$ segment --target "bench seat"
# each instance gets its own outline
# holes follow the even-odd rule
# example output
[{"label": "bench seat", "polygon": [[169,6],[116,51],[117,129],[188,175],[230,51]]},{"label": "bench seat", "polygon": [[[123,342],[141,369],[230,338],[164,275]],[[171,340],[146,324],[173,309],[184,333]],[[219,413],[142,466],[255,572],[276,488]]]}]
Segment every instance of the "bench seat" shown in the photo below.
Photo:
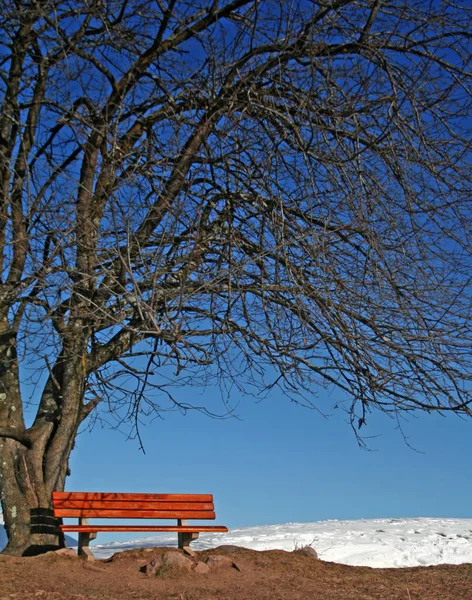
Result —
[{"label": "bench seat", "polygon": [[[53,492],[52,498],[54,517],[60,520],[59,528],[64,533],[79,532],[78,555],[90,559],[94,558],[88,545],[98,532],[178,532],[178,546],[191,555],[190,542],[197,539],[200,532],[227,532],[228,528],[224,526],[206,525],[189,525],[188,519],[207,520],[215,519],[213,496],[209,494],[147,494],[92,492]],[[89,524],[89,518],[112,519],[176,519],[178,523],[169,525],[142,525],[136,524],[116,525]],[[78,518],[78,524],[62,524],[62,518]]]},{"label": "bench seat", "polygon": [[196,525],[192,526],[164,525],[105,525],[60,525],[61,531],[66,532],[129,532],[187,532],[191,533],[208,532],[228,532],[228,528],[224,526],[200,526]]}]

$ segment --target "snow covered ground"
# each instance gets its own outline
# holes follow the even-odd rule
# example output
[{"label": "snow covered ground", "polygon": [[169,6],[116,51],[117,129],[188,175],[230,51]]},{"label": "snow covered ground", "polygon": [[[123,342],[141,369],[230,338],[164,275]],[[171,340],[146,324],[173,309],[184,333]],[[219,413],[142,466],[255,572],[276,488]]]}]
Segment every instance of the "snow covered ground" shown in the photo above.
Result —
[{"label": "snow covered ground", "polygon": [[[334,520],[308,523],[294,523],[232,529],[228,534],[203,534],[191,546],[198,551],[224,544],[232,544],[256,550],[280,549],[291,551],[297,547],[309,545],[315,548],[320,558],[324,560],[351,565],[377,567],[403,567],[445,564],[472,563],[472,519],[422,518],[391,519],[365,519],[349,521]],[[140,547],[163,546],[176,546],[177,534],[169,534],[120,542],[93,545],[93,552],[97,558],[106,558],[116,552]]]}]

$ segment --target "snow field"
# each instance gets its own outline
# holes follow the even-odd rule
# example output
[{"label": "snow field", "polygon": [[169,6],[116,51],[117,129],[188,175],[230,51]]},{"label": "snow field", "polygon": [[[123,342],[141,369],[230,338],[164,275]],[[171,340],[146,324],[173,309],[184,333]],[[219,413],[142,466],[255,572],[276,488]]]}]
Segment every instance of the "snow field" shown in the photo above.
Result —
[{"label": "snow field", "polygon": [[[236,545],[255,550],[279,549],[289,551],[309,544],[315,549],[322,560],[357,566],[367,566],[379,568],[423,566],[442,564],[472,563],[472,519],[424,518],[402,518],[398,519],[364,519],[348,521],[333,520],[309,523],[293,523],[232,529],[226,534],[203,534],[191,546],[196,550],[204,550],[224,544]],[[107,558],[116,552],[135,548],[157,546],[177,546],[177,534],[166,534],[123,542],[115,542],[94,545],[92,549],[97,558]]]}]

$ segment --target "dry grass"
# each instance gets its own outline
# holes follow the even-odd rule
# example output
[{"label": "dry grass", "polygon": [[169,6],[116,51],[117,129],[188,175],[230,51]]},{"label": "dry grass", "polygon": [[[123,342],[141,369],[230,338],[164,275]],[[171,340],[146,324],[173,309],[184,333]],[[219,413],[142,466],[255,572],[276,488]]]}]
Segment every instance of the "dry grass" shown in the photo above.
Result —
[{"label": "dry grass", "polygon": [[[85,563],[75,558],[50,555],[41,557],[16,559],[0,556],[0,600],[244,600],[304,600],[308,599],[325,600],[470,600],[472,596],[472,565],[425,567],[402,569],[373,569],[365,567],[354,567],[314,560],[306,556],[277,550],[260,552],[235,548],[224,551],[242,570],[224,569],[204,575],[174,571],[166,572],[165,577],[147,577],[138,569],[160,553],[163,549],[134,550],[117,554],[111,562]],[[197,557],[224,552],[216,550],[197,553]]]}]

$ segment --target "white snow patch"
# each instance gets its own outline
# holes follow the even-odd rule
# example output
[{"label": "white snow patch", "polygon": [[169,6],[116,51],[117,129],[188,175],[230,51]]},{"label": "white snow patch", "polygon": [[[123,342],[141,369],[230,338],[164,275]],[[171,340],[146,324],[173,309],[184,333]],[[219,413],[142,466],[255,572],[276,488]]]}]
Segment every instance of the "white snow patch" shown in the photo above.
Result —
[{"label": "white snow patch", "polygon": [[[281,549],[289,551],[307,544],[315,548],[321,560],[359,566],[367,566],[380,568],[472,563],[472,519],[428,518],[402,518],[398,519],[366,519],[347,521],[332,520],[309,523],[293,523],[233,529],[226,534],[203,534],[191,546],[196,550],[203,550],[226,544],[230,544],[257,550]],[[93,552],[97,558],[106,558],[117,552],[135,548],[159,546],[177,546],[177,534],[166,534],[135,540],[94,545]]]}]

